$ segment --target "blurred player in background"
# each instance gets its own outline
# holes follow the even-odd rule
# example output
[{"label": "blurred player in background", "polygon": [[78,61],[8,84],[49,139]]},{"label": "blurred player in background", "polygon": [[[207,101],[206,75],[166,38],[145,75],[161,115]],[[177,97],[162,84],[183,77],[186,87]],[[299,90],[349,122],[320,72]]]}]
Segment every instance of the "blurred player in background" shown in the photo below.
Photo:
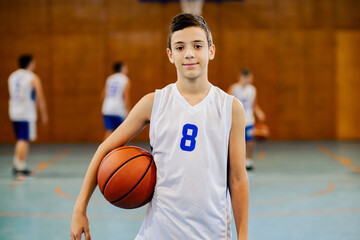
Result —
[{"label": "blurred player in background", "polygon": [[47,124],[48,118],[45,96],[44,95],[40,78],[33,72],[35,69],[35,62],[32,55],[28,54],[24,54],[19,57],[18,62],[20,68],[14,72],[9,77],[8,82],[10,98],[9,103],[9,113],[11,121],[12,121],[17,141],[15,147],[15,152],[13,160],[13,174],[17,177],[30,175],[31,171],[27,169],[27,165],[26,162],[29,150],[29,142],[36,139],[37,106],[40,109],[42,124]]},{"label": "blurred player in background", "polygon": [[129,80],[127,76],[128,72],[128,67],[121,62],[114,62],[113,69],[114,73],[107,78],[105,86],[102,94],[103,98],[102,112],[104,121],[105,129],[105,139],[122,123],[128,114],[129,110],[129,94],[130,84]]},{"label": "blurred player in background", "polygon": [[265,115],[264,113],[258,104],[256,98],[257,93],[256,89],[252,84],[253,80],[253,76],[252,72],[248,69],[245,68],[241,71],[238,82],[230,86],[228,93],[235,96],[239,100],[241,101],[244,107],[245,113],[245,121],[246,127],[245,131],[246,145],[246,170],[253,170],[254,168],[252,158],[255,143],[254,138],[255,115],[259,121],[262,122],[265,120]]}]

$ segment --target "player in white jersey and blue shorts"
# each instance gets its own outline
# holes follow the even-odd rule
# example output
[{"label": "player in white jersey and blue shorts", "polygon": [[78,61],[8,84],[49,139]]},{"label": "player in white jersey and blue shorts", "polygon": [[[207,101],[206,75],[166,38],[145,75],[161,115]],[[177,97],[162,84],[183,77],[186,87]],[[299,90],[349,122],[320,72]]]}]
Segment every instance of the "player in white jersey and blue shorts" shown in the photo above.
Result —
[{"label": "player in white jersey and blue shorts", "polygon": [[256,88],[252,85],[253,79],[253,75],[249,69],[242,69],[239,77],[239,81],[231,86],[228,93],[236,97],[243,104],[245,113],[245,122],[246,126],[245,130],[246,148],[246,166],[247,170],[253,170],[254,168],[252,158],[255,143],[254,139],[255,115],[261,122],[265,120],[265,115],[257,102],[256,98],[257,93]]},{"label": "player in white jersey and blue shorts", "polygon": [[14,72],[9,77],[8,82],[10,99],[9,100],[9,115],[13,125],[16,138],[17,139],[15,148],[15,152],[13,160],[13,173],[17,176],[26,176],[31,174],[31,171],[27,169],[26,162],[29,149],[29,142],[36,139],[37,106],[39,107],[41,113],[42,121],[45,124],[48,120],[45,98],[43,92],[40,78],[33,72],[35,68],[35,62],[33,59],[32,55],[26,54],[20,56],[18,62],[20,68]]},{"label": "player in white jersey and blue shorts", "polygon": [[114,74],[113,74],[107,78],[104,89],[102,94],[104,99],[103,101],[102,110],[103,117],[105,129],[105,139],[123,122],[127,115],[129,110],[129,91],[130,85],[129,80],[127,76],[128,70],[127,66],[120,62],[116,62],[113,66]]},{"label": "player in white jersey and blue shorts", "polygon": [[172,21],[168,37],[168,47],[167,52],[170,62],[175,65],[177,72],[176,82],[145,96],[136,104],[122,124],[100,145],[92,159],[88,169],[79,195],[74,207],[70,235],[73,240],[80,239],[84,232],[86,239],[90,238],[89,222],[86,213],[87,205],[96,186],[96,177],[98,166],[107,153],[119,146],[123,146],[150,122],[150,142],[157,169],[157,178],[154,195],[147,207],[144,221],[135,240],[177,240],[181,239],[204,240],[231,240],[231,208],[234,216],[238,240],[246,240],[248,236],[249,183],[245,165],[245,124],[244,111],[241,102],[208,82],[208,63],[215,57],[215,47],[212,42],[211,32],[203,18],[197,15],[183,13],[176,16]]}]

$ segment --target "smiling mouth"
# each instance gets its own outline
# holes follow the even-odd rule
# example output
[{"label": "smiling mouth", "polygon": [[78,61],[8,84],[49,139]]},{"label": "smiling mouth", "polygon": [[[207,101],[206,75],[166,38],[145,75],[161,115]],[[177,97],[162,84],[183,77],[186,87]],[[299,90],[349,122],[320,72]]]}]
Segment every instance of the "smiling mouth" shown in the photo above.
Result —
[{"label": "smiling mouth", "polygon": [[183,66],[189,66],[189,67],[197,65],[199,63],[189,63],[187,64],[183,64]]}]

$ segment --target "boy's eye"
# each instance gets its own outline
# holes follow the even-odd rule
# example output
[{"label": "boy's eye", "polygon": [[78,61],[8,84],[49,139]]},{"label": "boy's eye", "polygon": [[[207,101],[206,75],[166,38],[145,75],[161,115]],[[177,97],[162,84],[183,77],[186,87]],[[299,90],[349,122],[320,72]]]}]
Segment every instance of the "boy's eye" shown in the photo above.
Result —
[{"label": "boy's eye", "polygon": [[198,49],[202,48],[202,45],[195,45],[195,48]]},{"label": "boy's eye", "polygon": [[178,46],[174,48],[177,50],[180,51],[184,48],[182,46]]}]

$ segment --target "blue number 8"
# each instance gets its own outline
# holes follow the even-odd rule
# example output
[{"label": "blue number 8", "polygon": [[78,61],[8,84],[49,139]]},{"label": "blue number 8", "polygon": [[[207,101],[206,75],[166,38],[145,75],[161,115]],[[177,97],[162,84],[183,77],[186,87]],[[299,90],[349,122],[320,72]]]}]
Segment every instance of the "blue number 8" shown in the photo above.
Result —
[{"label": "blue number 8", "polygon": [[[181,139],[180,148],[184,151],[193,151],[195,148],[196,142],[195,138],[196,138],[198,133],[198,129],[196,125],[190,124],[185,124],[182,131],[183,138]],[[190,132],[187,130],[191,130]]]}]

